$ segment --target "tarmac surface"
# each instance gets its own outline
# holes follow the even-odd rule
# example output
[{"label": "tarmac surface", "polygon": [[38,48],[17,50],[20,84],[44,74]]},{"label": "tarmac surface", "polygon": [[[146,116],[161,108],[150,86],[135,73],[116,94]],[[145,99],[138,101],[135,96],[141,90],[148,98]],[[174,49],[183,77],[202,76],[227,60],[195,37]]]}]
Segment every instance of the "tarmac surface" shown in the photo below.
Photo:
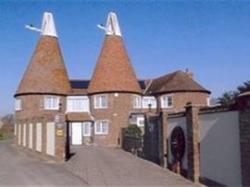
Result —
[{"label": "tarmac surface", "polygon": [[0,186],[83,186],[141,186],[145,187],[172,186],[200,186],[189,181],[175,174],[152,163],[134,156],[120,149],[95,146],[81,146],[72,148],[72,152],[75,153],[70,160],[64,163],[55,163],[29,154],[25,151],[12,145],[10,141],[0,141]]}]

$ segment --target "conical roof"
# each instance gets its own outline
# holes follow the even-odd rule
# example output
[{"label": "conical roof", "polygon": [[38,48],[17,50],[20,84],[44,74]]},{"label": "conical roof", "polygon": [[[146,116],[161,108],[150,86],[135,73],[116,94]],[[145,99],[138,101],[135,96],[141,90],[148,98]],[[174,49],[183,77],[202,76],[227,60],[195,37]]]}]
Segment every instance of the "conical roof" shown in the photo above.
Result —
[{"label": "conical roof", "polygon": [[45,13],[44,15],[42,27],[41,31],[41,36],[39,40],[28,67],[25,72],[17,90],[16,95],[36,93],[53,94],[66,94],[70,92],[71,88],[64,62],[58,41],[56,31],[54,24],[53,17],[51,13]]},{"label": "conical roof", "polygon": [[97,63],[88,88],[88,93],[93,94],[93,93],[114,92],[121,92],[142,93],[136,77],[135,73],[131,64],[122,39],[120,30],[117,18],[115,13],[111,12],[108,16],[107,23],[106,27],[98,26],[103,29],[104,29],[106,33],[104,41],[101,52],[97,61]]}]

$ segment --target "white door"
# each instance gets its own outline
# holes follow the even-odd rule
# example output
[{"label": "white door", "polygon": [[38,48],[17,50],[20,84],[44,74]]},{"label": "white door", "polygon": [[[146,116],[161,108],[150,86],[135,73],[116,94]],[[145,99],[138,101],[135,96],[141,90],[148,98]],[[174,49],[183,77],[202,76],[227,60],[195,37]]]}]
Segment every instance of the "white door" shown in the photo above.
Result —
[{"label": "white door", "polygon": [[33,147],[33,124],[30,123],[29,126],[29,148],[32,149]]},{"label": "white door", "polygon": [[18,127],[18,145],[21,145],[21,132],[22,134],[21,129],[21,124],[19,124]]},{"label": "white door", "polygon": [[36,150],[40,152],[42,151],[42,124],[41,123],[37,123],[36,126]]},{"label": "white door", "polygon": [[23,146],[26,147],[26,124],[24,124],[23,127]]},{"label": "white door", "polygon": [[82,123],[80,122],[73,122],[72,124],[71,122],[72,134],[72,144],[75,145],[81,145],[82,143]]},{"label": "white door", "polygon": [[55,154],[55,123],[53,122],[48,122],[47,125],[47,151],[46,151],[48,155],[50,155],[54,156]]}]

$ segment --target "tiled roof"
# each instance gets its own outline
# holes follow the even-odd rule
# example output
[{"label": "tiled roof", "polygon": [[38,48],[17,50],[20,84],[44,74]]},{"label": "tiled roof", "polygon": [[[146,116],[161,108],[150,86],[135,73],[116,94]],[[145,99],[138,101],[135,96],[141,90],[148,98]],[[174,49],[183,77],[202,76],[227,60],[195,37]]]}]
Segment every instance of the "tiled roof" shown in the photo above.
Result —
[{"label": "tiled roof", "polygon": [[56,37],[46,36],[41,36],[40,40],[39,40],[30,62],[28,67],[24,74],[22,79],[17,90],[16,95],[31,93],[39,93],[62,94],[67,94],[71,92],[71,88],[60,48]]},{"label": "tiled roof", "polygon": [[211,92],[207,90],[194,80],[186,73],[182,71],[177,71],[160,77],[153,80],[148,90],[148,94],[158,94],[176,92],[183,92],[187,91],[194,92],[204,92],[209,93]]},{"label": "tiled roof", "polygon": [[142,93],[136,77],[135,73],[131,64],[121,37],[114,35],[106,35],[101,52],[99,57],[88,89],[88,93],[93,94],[93,93],[110,92],[123,92]]}]

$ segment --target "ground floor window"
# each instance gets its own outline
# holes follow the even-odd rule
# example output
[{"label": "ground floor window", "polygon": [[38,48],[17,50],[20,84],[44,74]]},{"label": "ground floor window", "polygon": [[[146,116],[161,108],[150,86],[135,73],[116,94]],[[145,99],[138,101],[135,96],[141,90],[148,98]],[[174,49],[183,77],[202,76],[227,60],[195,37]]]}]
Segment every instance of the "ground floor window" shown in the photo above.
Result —
[{"label": "ground floor window", "polygon": [[91,122],[84,122],[83,125],[83,136],[91,136]]},{"label": "ground floor window", "polygon": [[99,120],[95,122],[95,134],[108,134],[108,127],[109,125],[108,120]]}]

